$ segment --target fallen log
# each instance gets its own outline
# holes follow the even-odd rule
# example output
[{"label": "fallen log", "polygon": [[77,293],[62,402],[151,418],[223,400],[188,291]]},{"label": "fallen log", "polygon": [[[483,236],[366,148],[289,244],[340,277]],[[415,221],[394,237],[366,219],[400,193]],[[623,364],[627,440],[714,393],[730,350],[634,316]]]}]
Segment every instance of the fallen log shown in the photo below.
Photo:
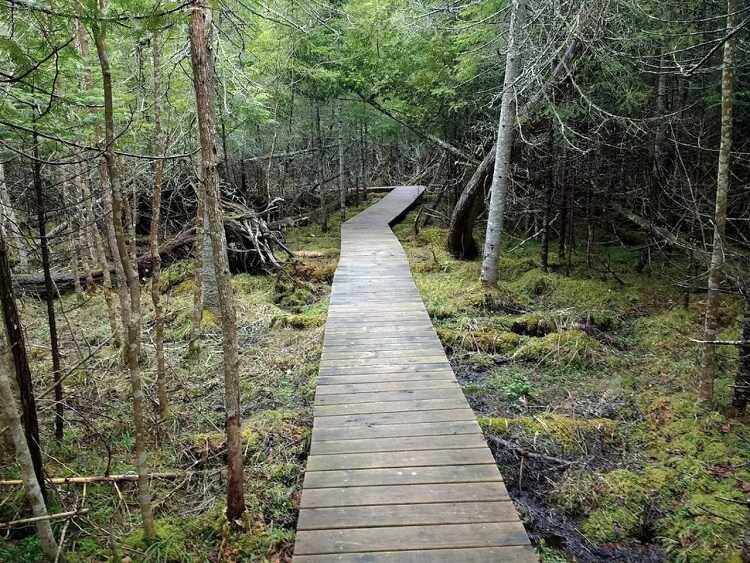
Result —
[{"label": "fallen log", "polygon": [[[86,484],[116,482],[137,481],[139,475],[135,474],[120,474],[116,475],[105,475],[91,476],[71,477],[49,478],[45,481],[54,485],[81,484]],[[174,479],[186,475],[186,472],[170,472],[166,473],[152,473],[148,474],[148,478],[159,479]],[[6,487],[19,486],[23,485],[23,480],[0,480],[0,487]]]},{"label": "fallen log", "polygon": [[[275,200],[261,213],[235,202],[224,202],[225,212],[224,219],[230,266],[232,273],[270,271],[281,268],[281,261],[275,256],[275,250],[280,249],[291,257],[291,253],[284,243],[284,230],[307,220],[305,216],[283,218],[275,221],[266,221],[263,217],[277,210],[276,206],[281,200]],[[160,256],[162,269],[175,261],[189,257],[196,237],[195,227],[189,227],[176,235],[170,240],[160,246]],[[45,290],[44,276],[40,274],[14,275],[13,282],[16,290],[23,293],[45,297]],[[75,285],[74,276],[68,272],[54,272],[53,279],[56,293],[63,294],[72,290]],[[153,265],[152,257],[147,252],[136,259],[140,279],[150,277]],[[91,278],[95,284],[101,284],[104,275],[100,270],[91,273]],[[85,286],[89,277],[84,273],[80,278],[80,283]],[[113,281],[117,280],[112,270]]]}]

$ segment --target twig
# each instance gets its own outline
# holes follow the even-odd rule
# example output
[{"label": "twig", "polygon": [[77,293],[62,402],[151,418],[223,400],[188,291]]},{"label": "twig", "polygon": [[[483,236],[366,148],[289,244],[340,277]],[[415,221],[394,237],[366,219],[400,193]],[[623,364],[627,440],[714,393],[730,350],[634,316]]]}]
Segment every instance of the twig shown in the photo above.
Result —
[{"label": "twig", "polygon": [[23,526],[41,521],[50,520],[54,520],[73,517],[87,513],[89,509],[82,509],[80,510],[76,510],[54,514],[50,514],[22,519],[1,523],[0,524],[0,529],[5,529],[15,527]]}]

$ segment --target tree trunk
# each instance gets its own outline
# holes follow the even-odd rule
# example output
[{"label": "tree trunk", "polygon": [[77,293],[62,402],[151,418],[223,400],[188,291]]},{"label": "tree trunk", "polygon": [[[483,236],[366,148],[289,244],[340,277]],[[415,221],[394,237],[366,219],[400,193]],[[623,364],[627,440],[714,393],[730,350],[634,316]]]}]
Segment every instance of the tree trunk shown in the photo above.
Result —
[{"label": "tree trunk", "polygon": [[[734,67],[736,36],[732,35],[724,44],[722,79],[721,114],[721,138],[719,152],[714,220],[713,247],[708,273],[708,291],[705,312],[703,356],[703,365],[698,390],[698,402],[707,406],[713,403],[713,386],[716,367],[715,344],[710,343],[716,340],[719,330],[720,289],[725,251],[724,243],[730,175],[730,162],[733,138]],[[726,29],[729,33],[735,28],[737,0],[727,0],[727,11]]]},{"label": "tree trunk", "polygon": [[[162,310],[160,302],[161,289],[160,284],[161,260],[159,249],[159,235],[161,208],[161,196],[163,176],[163,160],[158,159],[153,162],[154,181],[152,199],[152,215],[149,236],[149,249],[151,257],[151,295],[154,312],[154,341],[156,358],[157,388],[160,420],[165,420],[169,413],[169,406],[166,379],[166,371],[164,351],[164,323]],[[159,31],[155,31],[152,35],[153,95],[154,128],[153,139],[154,154],[158,157],[162,155],[164,151],[161,127],[161,98],[160,43]]]},{"label": "tree trunk", "polygon": [[742,293],[744,300],[744,313],[741,325],[740,338],[742,343],[738,348],[738,362],[733,395],[732,406],[736,416],[743,416],[750,401],[750,284],[746,284],[742,289]]},{"label": "tree trunk", "polygon": [[[94,217],[92,195],[89,199],[89,213],[92,219],[92,226],[94,233],[94,241],[98,258],[99,266],[103,274],[103,293],[107,309],[111,332],[113,336],[113,346],[117,348],[121,345],[121,337],[114,300],[112,279],[107,251],[105,247],[105,240],[110,251],[114,248],[109,237],[109,227],[113,222],[105,220],[106,235],[102,234]],[[111,208],[111,200],[106,196],[108,183],[105,163],[102,159],[98,167],[100,176],[100,184],[102,191],[105,211]],[[119,263],[112,251],[111,255],[115,266],[116,275],[119,275]]]},{"label": "tree trunk", "polygon": [[139,362],[141,320],[140,303],[140,282],[123,224],[125,215],[118,165],[116,159],[111,66],[109,60],[106,42],[106,33],[98,19],[93,25],[93,34],[101,69],[104,100],[105,143],[103,153],[110,190],[103,189],[111,248],[118,278],[118,290],[123,328],[126,333],[126,355],[132,394],[135,446],[134,463],[138,477],[138,500],[143,522],[145,536],[150,539],[156,535],[145,451],[146,434],[144,416],[144,397]]},{"label": "tree trunk", "polygon": [[195,263],[194,268],[193,297],[193,306],[191,318],[191,326],[189,339],[188,352],[189,356],[196,357],[200,351],[200,344],[201,328],[203,312],[203,297],[202,293],[203,285],[203,249],[205,241],[204,228],[205,215],[204,192],[199,186],[202,182],[199,170],[198,175],[198,184],[196,187],[196,195],[197,203],[195,223],[196,227],[196,235],[193,249]]},{"label": "tree trunk", "polygon": [[[474,222],[478,214],[482,201],[477,201],[480,192],[476,189],[484,184],[483,178],[489,174],[489,169],[494,165],[495,155],[497,148],[493,145],[473,174],[457,201],[452,213],[447,239],[448,250],[455,257],[461,259],[473,259],[476,255],[476,244],[473,238]],[[519,116],[526,115],[542,97],[548,87],[569,74],[572,63],[579,52],[580,43],[578,39],[573,39],[568,45],[562,57],[553,70],[544,88],[536,91],[522,108],[518,112]]]},{"label": "tree trunk", "polygon": [[[10,350],[11,344],[3,323],[0,323],[0,408],[1,420],[9,435],[15,451],[17,462],[20,466],[22,479],[27,499],[31,507],[34,517],[45,517],[47,513],[47,508],[40,481],[35,470],[35,465],[24,434],[24,430],[17,407],[16,398],[12,383],[14,370],[13,356]],[[43,552],[50,561],[54,561],[57,556],[58,547],[49,519],[42,519],[35,523],[37,533]]]},{"label": "tree trunk", "polygon": [[549,123],[549,133],[548,146],[550,158],[547,165],[547,171],[545,175],[544,186],[543,235],[541,249],[541,264],[544,272],[549,272],[549,247],[552,199],[554,184],[554,133],[553,122]]},{"label": "tree trunk", "polygon": [[21,413],[27,446],[30,453],[35,474],[43,497],[47,498],[40,442],[38,422],[32,379],[27,357],[25,340],[16,305],[10,268],[5,240],[0,236],[0,305],[2,309],[2,317],[0,321],[0,331],[5,334],[12,354],[12,362],[15,369],[16,381],[22,408]]},{"label": "tree trunk", "polygon": [[495,161],[495,145],[485,157],[477,168],[464,189],[454,207],[449,226],[447,237],[447,246],[450,253],[458,259],[469,260],[477,256],[478,249],[473,234],[475,220],[480,208],[492,177],[489,172]]},{"label": "tree trunk", "polygon": [[338,182],[340,201],[341,222],[343,223],[346,218],[346,188],[344,178],[345,171],[344,160],[344,143],[343,138],[344,134],[343,127],[342,105],[340,103],[337,108],[338,144]]},{"label": "tree trunk", "polygon": [[328,229],[327,206],[325,195],[324,182],[325,178],[324,169],[323,149],[322,142],[320,116],[320,103],[316,101],[314,107],[315,146],[315,152],[317,160],[317,165],[316,169],[317,175],[317,182],[319,190],[320,210],[320,221],[321,231],[325,233]]},{"label": "tree trunk", "polygon": [[4,163],[0,161],[0,235],[4,236],[7,240],[11,240],[16,252],[17,260],[17,266],[23,271],[28,270],[28,255],[25,242],[21,233],[19,223],[5,183]]},{"label": "tree trunk", "polygon": [[214,80],[210,39],[211,33],[211,12],[205,0],[196,0],[193,4],[190,29],[191,55],[201,151],[201,188],[204,192],[211,243],[214,253],[215,269],[218,285],[223,337],[223,364],[225,385],[226,434],[228,473],[227,504],[227,517],[230,522],[237,520],[245,510],[243,483],[242,455],[240,437],[241,422],[238,347],[235,306],[227,257],[223,250],[226,246],[220,199],[216,158],[216,121],[214,103]]},{"label": "tree trunk", "polygon": [[520,62],[519,44],[521,31],[525,17],[526,0],[513,0],[508,37],[507,53],[504,82],[497,136],[496,150],[487,225],[480,278],[485,286],[496,286],[498,276],[497,267],[502,232],[507,189],[510,181],[511,153],[515,134],[515,129],[517,97],[516,82],[519,76]]},{"label": "tree trunk", "polygon": [[204,200],[203,215],[203,236],[201,248],[202,250],[202,308],[216,314],[220,312],[218,281],[215,272],[215,254],[211,243],[209,221],[207,209]]},{"label": "tree trunk", "polygon": [[60,380],[61,370],[61,362],[54,305],[55,292],[51,272],[49,248],[46,231],[46,200],[41,175],[41,164],[39,158],[38,139],[35,128],[33,135],[33,181],[36,198],[38,226],[42,264],[45,283],[45,299],[47,312],[52,361],[52,378],[54,387],[55,409],[54,433],[57,440],[62,440],[63,436],[64,415],[63,394],[62,384]]}]

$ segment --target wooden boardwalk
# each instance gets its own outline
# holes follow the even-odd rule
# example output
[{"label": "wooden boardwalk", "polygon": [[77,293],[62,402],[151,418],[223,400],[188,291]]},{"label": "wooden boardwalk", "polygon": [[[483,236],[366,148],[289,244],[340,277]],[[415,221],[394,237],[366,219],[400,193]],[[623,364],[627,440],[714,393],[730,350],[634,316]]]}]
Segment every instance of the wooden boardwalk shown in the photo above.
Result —
[{"label": "wooden boardwalk", "polygon": [[389,226],[424,190],[417,186],[397,186],[385,198],[342,226],[341,258],[334,278],[315,402],[312,441],[304,482],[294,555],[294,563],[525,563],[538,561],[474,416],[459,386],[414,283],[404,251]]}]

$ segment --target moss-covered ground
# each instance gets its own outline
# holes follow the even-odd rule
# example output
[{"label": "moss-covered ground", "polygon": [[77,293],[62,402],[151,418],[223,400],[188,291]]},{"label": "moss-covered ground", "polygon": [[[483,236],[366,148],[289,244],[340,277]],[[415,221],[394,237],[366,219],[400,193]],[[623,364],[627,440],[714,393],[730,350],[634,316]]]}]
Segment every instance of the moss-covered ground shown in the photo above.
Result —
[{"label": "moss-covered ground", "polygon": [[[750,428],[745,421],[726,417],[736,362],[735,349],[723,346],[720,353],[716,411],[706,412],[697,409],[695,389],[701,361],[699,345],[691,340],[701,334],[703,294],[692,295],[686,307],[683,292],[676,283],[684,274],[683,265],[667,254],[655,257],[649,270],[636,273],[638,250],[616,245],[599,249],[587,267],[583,249],[576,249],[568,276],[552,252],[550,272],[541,270],[538,242],[507,240],[500,262],[498,288],[488,293],[479,283],[479,261],[456,261],[444,251],[445,229],[431,226],[414,234],[414,212],[395,229],[406,248],[418,286],[468,398],[478,415],[491,444],[512,492],[545,561],[665,561],[710,563],[738,561],[750,485]],[[741,305],[727,296],[722,309],[723,338],[736,339]],[[508,443],[545,456],[523,459],[502,445]]]},{"label": "moss-covered ground", "polygon": [[[163,272],[162,298],[165,320],[167,373],[172,415],[163,424],[158,421],[153,354],[153,312],[147,286],[143,290],[144,331],[142,370],[146,385],[149,438],[147,464],[154,473],[178,473],[177,478],[152,480],[158,535],[157,542],[143,542],[134,482],[79,485],[57,487],[50,496],[51,512],[81,508],[89,510],[67,526],[65,546],[67,562],[116,561],[290,561],[298,502],[312,419],[311,408],[330,287],[339,252],[340,217],[336,213],[326,234],[313,224],[288,232],[289,247],[298,254],[282,273],[265,275],[238,274],[233,279],[238,314],[247,516],[240,530],[230,530],[223,515],[225,502],[223,377],[221,369],[221,342],[216,315],[204,312],[201,354],[192,358],[188,351],[193,285],[191,260],[175,263]],[[58,477],[132,473],[132,432],[129,384],[118,350],[107,344],[65,380],[66,425],[64,439],[58,444],[52,436],[52,404],[48,398],[38,401],[46,468],[50,476]],[[58,324],[65,366],[71,366],[110,337],[103,294],[93,292],[80,301],[68,294],[57,304]],[[51,361],[44,304],[35,297],[22,297],[19,301],[37,393],[50,386]],[[0,538],[0,562],[41,561],[41,551],[32,530],[16,530]],[[0,488],[0,522],[27,515],[19,488]],[[8,446],[0,448],[0,479],[19,477]],[[59,538],[63,523],[53,525]]]},{"label": "moss-covered ground", "polygon": [[[478,282],[479,263],[454,261],[444,250],[445,230],[432,226],[414,235],[414,212],[395,228],[407,251],[417,283],[466,394],[480,418],[513,495],[545,561],[669,561],[708,563],[737,561],[750,483],[750,431],[745,421],[725,416],[736,361],[732,349],[721,349],[716,411],[706,413],[695,408],[695,388],[701,352],[691,339],[700,334],[702,295],[693,295],[687,308],[675,283],[682,269],[667,256],[657,257],[648,273],[635,273],[636,250],[615,245],[598,251],[589,269],[581,253],[575,253],[569,276],[564,268],[540,269],[538,243],[510,240],[502,253],[499,288],[488,293]],[[234,276],[240,332],[243,438],[248,513],[242,530],[230,530],[224,518],[223,409],[219,335],[215,317],[205,316],[201,355],[191,358],[186,350],[192,301],[191,262],[172,264],[163,275],[171,417],[158,423],[152,346],[153,316],[147,290],[143,294],[144,319],[143,372],[147,385],[149,437],[148,462],[153,472],[179,472],[178,479],[153,479],[159,537],[154,543],[143,542],[133,482],[58,487],[50,500],[53,512],[84,506],[89,512],[72,521],[65,535],[68,561],[289,561],[293,541],[298,501],[311,424],[311,406],[329,290],[338,255],[339,219],[335,215],[328,233],[313,225],[289,231],[288,241],[298,258],[281,274]],[[47,472],[53,476],[130,473],[133,442],[128,384],[118,351],[107,345],[67,378],[65,440],[56,444],[52,436],[52,405],[48,397],[39,403]],[[66,367],[71,365],[109,337],[103,297],[97,292],[79,302],[71,294],[58,303],[58,322]],[[19,299],[38,393],[49,386],[50,362],[44,306],[37,298]],[[34,536],[15,532],[0,537],[0,561],[36,561],[41,555]],[[0,522],[26,514],[18,488],[1,488]],[[735,338],[740,305],[727,298],[722,309],[723,338]],[[0,449],[0,477],[18,477],[7,447]],[[502,444],[513,444],[541,456],[522,460]],[[54,524],[59,537],[63,523]]]}]

